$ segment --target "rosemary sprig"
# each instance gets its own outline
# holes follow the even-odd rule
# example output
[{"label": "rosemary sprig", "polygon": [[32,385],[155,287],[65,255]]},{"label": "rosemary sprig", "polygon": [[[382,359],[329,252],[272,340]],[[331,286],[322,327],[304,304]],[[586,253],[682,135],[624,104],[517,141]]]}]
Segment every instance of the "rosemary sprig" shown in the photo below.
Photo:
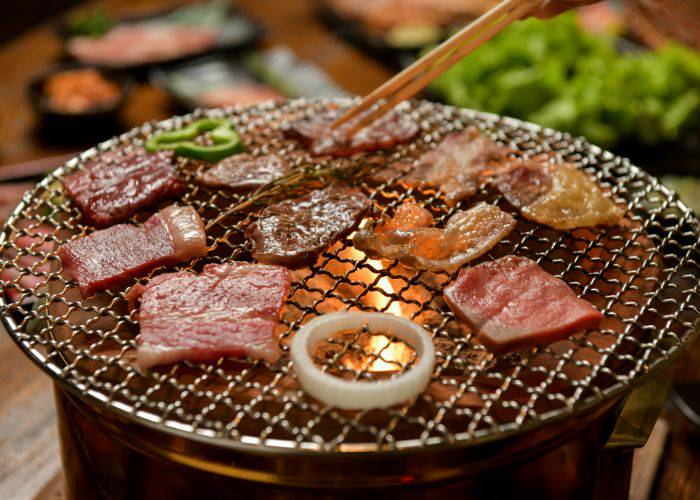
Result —
[{"label": "rosemary sprig", "polygon": [[249,207],[263,199],[277,196],[287,191],[315,181],[326,183],[335,178],[347,178],[358,174],[368,167],[368,163],[347,162],[338,166],[332,166],[321,168],[309,168],[303,165],[296,168],[286,175],[276,179],[268,184],[257,189],[245,200],[230,207],[208,223],[204,228],[208,230],[228,217]]}]

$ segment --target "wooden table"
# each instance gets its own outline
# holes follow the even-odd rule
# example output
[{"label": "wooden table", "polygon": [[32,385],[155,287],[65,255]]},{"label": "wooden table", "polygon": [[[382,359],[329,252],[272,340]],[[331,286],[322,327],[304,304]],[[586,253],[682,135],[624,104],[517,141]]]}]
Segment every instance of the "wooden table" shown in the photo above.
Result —
[{"label": "wooden table", "polygon": [[[6,334],[0,334],[0,428],[0,498],[52,497],[57,492],[59,463],[50,381],[22,355]],[[342,86],[351,92],[363,95],[390,76],[390,71],[379,62],[333,34],[313,16],[310,0],[238,0],[238,4],[267,27],[266,45],[282,44],[291,47],[299,57],[313,61],[323,68]],[[0,164],[4,165],[74,151],[76,147],[53,145],[36,133],[39,124],[26,95],[26,88],[33,75],[57,61],[62,55],[59,41],[51,24],[47,23],[0,47],[0,67],[3,73],[0,84]],[[670,437],[659,469],[653,494],[655,498],[700,498],[700,448],[690,435],[677,411],[670,408],[664,413],[671,426]],[[143,83],[139,83],[121,117],[124,130],[149,120],[165,118],[173,114],[174,109],[166,94]],[[676,377],[685,380],[700,380],[700,341],[679,363]],[[112,0],[104,3],[108,9],[140,7],[156,4],[151,1],[129,0]],[[655,442],[652,446],[658,448],[663,443]]]}]

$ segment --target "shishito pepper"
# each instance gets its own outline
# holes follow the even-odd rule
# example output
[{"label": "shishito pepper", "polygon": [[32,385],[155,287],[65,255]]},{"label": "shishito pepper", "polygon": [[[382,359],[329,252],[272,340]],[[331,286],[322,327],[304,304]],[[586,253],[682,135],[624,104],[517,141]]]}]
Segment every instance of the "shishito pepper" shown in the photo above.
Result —
[{"label": "shishito pepper", "polygon": [[[185,156],[211,162],[216,162],[226,157],[243,150],[243,144],[231,121],[227,119],[204,118],[196,121],[183,128],[151,136],[146,142],[145,147],[148,152],[154,152],[160,150],[172,150],[177,155]],[[206,145],[198,144],[193,140],[204,132],[209,132],[213,145]]]}]

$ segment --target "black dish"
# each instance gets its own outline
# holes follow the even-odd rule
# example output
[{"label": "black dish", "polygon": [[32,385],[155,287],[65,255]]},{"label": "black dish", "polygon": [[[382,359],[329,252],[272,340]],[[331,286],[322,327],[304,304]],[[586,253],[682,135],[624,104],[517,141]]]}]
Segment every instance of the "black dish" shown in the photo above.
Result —
[{"label": "black dish", "polygon": [[[29,95],[32,103],[38,113],[46,117],[60,117],[68,119],[95,118],[105,118],[114,115],[122,106],[130,94],[133,84],[133,78],[121,71],[85,65],[78,63],[66,63],[52,67],[35,77],[29,85]],[[110,104],[94,107],[84,112],[73,113],[61,111],[49,105],[45,97],[44,87],[48,77],[63,72],[78,69],[93,69],[99,72],[104,78],[117,84],[119,88],[119,96]]]},{"label": "black dish", "polygon": [[[28,89],[29,98],[34,108],[46,124],[67,125],[78,125],[83,126],[110,121],[114,120],[130,95],[134,80],[124,72],[84,65],[77,63],[66,63],[52,67],[35,77],[31,82]],[[94,69],[100,73],[102,77],[117,84],[119,88],[119,95],[114,101],[108,104],[91,108],[83,112],[74,113],[62,111],[51,106],[47,101],[44,89],[45,83],[50,76],[65,71],[86,68]]]}]

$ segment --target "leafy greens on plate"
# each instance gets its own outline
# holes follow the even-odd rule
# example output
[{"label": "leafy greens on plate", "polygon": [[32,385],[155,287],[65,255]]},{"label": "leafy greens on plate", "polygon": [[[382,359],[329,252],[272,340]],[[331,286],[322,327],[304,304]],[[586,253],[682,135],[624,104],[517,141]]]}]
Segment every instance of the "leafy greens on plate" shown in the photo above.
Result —
[{"label": "leafy greens on plate", "polygon": [[651,145],[673,140],[700,126],[700,55],[684,47],[672,44],[656,52],[638,50],[618,51],[615,37],[589,33],[581,28],[573,14],[566,14],[547,21],[533,19],[517,22],[438,78],[431,87],[432,91],[448,103],[521,118],[546,126],[585,136],[593,142],[607,147],[628,140]]}]

